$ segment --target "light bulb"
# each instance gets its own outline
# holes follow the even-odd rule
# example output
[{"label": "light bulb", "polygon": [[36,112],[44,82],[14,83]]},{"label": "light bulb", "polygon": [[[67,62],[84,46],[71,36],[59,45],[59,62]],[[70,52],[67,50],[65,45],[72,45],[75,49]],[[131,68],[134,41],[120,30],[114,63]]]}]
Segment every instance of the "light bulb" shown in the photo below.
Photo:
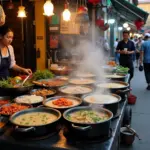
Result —
[{"label": "light bulb", "polygon": [[69,10],[70,9],[65,9],[63,12],[63,20],[66,21],[70,21],[71,14]]},{"label": "light bulb", "polygon": [[114,24],[115,23],[115,19],[109,19],[108,22],[110,24]]},{"label": "light bulb", "polygon": [[123,30],[123,27],[118,27],[119,32],[120,31]]},{"label": "light bulb", "polygon": [[124,23],[123,26],[125,28],[127,28],[129,26],[128,23]]},{"label": "light bulb", "polygon": [[25,7],[23,6],[19,6],[18,15],[17,17],[23,18],[26,17]]},{"label": "light bulb", "polygon": [[54,12],[54,6],[51,1],[52,0],[47,0],[44,5],[43,7],[44,9],[44,15],[49,16],[50,16],[54,15],[53,10]]},{"label": "light bulb", "polygon": [[132,29],[129,27],[127,27],[127,30],[130,31]]}]

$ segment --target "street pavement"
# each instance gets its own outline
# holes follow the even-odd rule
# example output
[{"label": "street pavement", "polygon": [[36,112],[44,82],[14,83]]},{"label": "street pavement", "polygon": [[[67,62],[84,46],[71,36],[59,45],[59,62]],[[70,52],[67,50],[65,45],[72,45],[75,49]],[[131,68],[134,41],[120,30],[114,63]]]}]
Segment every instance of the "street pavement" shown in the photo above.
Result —
[{"label": "street pavement", "polygon": [[137,96],[137,100],[135,105],[131,106],[132,108],[133,113],[132,116],[132,128],[136,130],[136,131],[139,135],[142,140],[139,141],[136,137],[135,140],[132,146],[125,146],[121,145],[121,150],[150,150],[150,91],[147,91],[146,88],[147,85],[145,79],[144,72],[139,72],[139,71],[136,67],[135,69],[135,75],[133,80],[132,81],[131,85],[133,90],[132,89],[132,94],[136,95]]}]

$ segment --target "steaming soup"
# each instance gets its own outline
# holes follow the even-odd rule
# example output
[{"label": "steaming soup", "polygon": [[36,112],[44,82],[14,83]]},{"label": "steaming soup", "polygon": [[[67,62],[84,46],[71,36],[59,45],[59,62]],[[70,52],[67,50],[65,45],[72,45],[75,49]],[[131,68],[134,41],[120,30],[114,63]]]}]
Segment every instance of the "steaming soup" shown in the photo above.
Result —
[{"label": "steaming soup", "polygon": [[36,126],[45,125],[55,121],[56,119],[57,121],[57,117],[56,115],[44,112],[31,112],[33,113],[28,113],[21,115],[14,119],[14,123],[19,124],[17,125],[30,126]]},{"label": "steaming soup", "polygon": [[91,110],[79,110],[81,111],[77,111],[72,113],[67,116],[68,120],[69,120],[76,123],[95,123],[102,122],[109,119],[109,115],[107,113],[103,112],[98,112]]},{"label": "steaming soup", "polygon": [[109,74],[104,76],[107,78],[123,78],[124,76],[119,75],[115,74]]},{"label": "steaming soup", "polygon": [[104,88],[122,88],[126,87],[126,85],[118,83],[102,83],[97,85],[99,86],[97,87]]},{"label": "steaming soup", "polygon": [[92,79],[80,78],[82,79],[75,78],[73,79],[72,79],[68,82],[74,84],[80,84],[78,85],[85,84],[91,84],[95,82],[96,81]]},{"label": "steaming soup", "polygon": [[68,86],[60,90],[64,93],[69,94],[84,94],[92,92],[92,89],[87,87],[79,86]]},{"label": "steaming soup", "polygon": [[96,94],[94,95],[90,95],[84,98],[84,102],[85,101],[89,103],[98,104],[106,104],[113,103],[118,101],[118,98],[112,95],[104,95],[100,94]]},{"label": "steaming soup", "polygon": [[82,73],[77,73],[78,78],[79,77],[87,78],[90,77],[88,78],[93,77],[95,76],[95,75],[91,73],[84,73],[80,72]]}]

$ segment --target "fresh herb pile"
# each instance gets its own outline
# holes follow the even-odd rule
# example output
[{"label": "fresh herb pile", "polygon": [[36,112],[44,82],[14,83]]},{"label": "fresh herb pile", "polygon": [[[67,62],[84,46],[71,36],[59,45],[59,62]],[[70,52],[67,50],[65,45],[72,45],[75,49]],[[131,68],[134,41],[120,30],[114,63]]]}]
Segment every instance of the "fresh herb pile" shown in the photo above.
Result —
[{"label": "fresh herb pile", "polygon": [[116,68],[116,73],[120,73],[127,74],[129,70],[129,68],[128,67],[118,66]]},{"label": "fresh herb pile", "polygon": [[54,74],[48,70],[44,70],[40,71],[42,70],[37,70],[33,75],[33,80],[47,79],[55,77],[54,76]]}]

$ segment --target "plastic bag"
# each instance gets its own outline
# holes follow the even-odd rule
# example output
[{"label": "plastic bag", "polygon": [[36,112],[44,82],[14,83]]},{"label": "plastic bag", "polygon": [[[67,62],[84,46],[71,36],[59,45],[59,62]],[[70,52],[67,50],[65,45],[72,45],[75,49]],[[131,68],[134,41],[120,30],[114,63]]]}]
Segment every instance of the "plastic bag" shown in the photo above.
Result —
[{"label": "plastic bag", "polygon": [[0,26],[4,25],[5,23],[5,18],[6,16],[2,6],[0,4]]}]

